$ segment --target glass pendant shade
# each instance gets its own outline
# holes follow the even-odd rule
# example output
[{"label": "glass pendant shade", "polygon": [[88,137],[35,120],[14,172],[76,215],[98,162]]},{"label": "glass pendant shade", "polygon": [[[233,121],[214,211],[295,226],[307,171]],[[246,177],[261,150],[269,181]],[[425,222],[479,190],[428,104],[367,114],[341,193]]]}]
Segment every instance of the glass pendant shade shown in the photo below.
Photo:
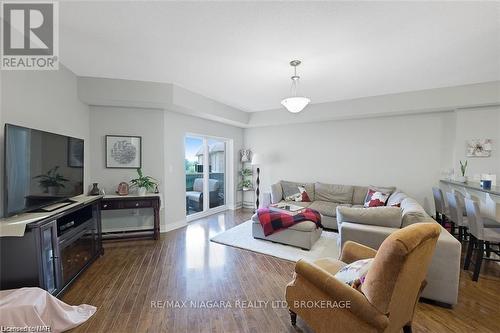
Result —
[{"label": "glass pendant shade", "polygon": [[309,98],[305,97],[297,96],[298,87],[300,76],[297,75],[297,66],[301,64],[301,61],[297,60],[293,60],[289,63],[294,69],[294,74],[291,78],[292,82],[291,91],[292,97],[289,97],[282,100],[281,103],[289,112],[294,113],[298,113],[302,111],[311,101]]},{"label": "glass pendant shade", "polygon": [[288,97],[290,98],[282,99],[281,103],[288,111],[294,113],[298,113],[304,109],[310,102],[311,101],[309,98],[303,97]]}]

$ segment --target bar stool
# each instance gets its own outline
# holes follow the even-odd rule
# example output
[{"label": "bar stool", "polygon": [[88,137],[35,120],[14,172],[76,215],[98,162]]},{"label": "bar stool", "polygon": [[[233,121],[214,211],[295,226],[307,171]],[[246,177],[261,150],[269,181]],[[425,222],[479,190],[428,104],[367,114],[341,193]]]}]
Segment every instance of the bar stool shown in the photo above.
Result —
[{"label": "bar stool", "polygon": [[[465,195],[461,192],[453,188],[452,191],[452,192],[456,197],[457,201],[457,205],[458,205],[463,208],[463,212],[462,214],[463,216],[467,216],[466,212],[465,203]],[[471,198],[469,199],[476,200],[475,198]]]},{"label": "bar stool", "polygon": [[458,199],[458,195],[455,193],[446,192],[447,202],[448,203],[449,215],[450,220],[458,226],[458,239],[461,243],[466,238],[469,225],[468,220],[466,216],[464,216],[465,206],[461,204],[460,200]]},{"label": "bar stool", "polygon": [[441,225],[445,226],[446,219],[449,214],[445,201],[442,191],[439,187],[433,187],[432,190],[433,190],[433,194],[435,206],[436,214],[435,213],[436,218],[436,222],[437,220]]},{"label": "bar stool", "polygon": [[[464,264],[464,269],[468,270],[471,262],[471,258],[475,247],[477,252],[476,251],[474,266],[473,281],[478,281],[481,265],[483,259],[487,260],[500,261],[499,259],[491,258],[490,255],[493,252],[500,256],[500,228],[485,228],[484,225],[485,221],[490,219],[481,216],[480,213],[478,203],[470,199],[466,198],[465,203],[469,223],[470,237]],[[498,250],[490,249],[493,242],[498,248]],[[486,257],[484,255],[486,245]]]}]

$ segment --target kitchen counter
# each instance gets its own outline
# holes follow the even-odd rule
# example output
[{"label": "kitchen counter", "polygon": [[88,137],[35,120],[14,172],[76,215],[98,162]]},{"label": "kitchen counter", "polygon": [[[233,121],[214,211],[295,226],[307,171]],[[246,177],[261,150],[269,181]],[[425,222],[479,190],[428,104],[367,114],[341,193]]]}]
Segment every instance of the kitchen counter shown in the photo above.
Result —
[{"label": "kitchen counter", "polygon": [[441,182],[448,184],[462,187],[467,188],[473,190],[479,191],[490,194],[498,196],[500,196],[500,186],[492,186],[490,190],[484,189],[482,188],[479,183],[475,182],[468,182],[464,183],[450,180],[446,180],[442,179]]}]

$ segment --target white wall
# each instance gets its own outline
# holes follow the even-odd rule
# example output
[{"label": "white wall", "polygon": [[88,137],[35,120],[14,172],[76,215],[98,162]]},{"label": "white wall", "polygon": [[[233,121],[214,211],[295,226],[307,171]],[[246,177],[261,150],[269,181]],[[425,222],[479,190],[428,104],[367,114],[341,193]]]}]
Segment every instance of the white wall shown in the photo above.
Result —
[{"label": "white wall", "polygon": [[[455,153],[454,168],[457,175],[460,171],[459,161],[468,160],[468,165],[467,176],[472,177],[476,174],[487,173],[496,174],[500,182],[500,107],[491,107],[493,108],[457,110],[456,121]],[[482,158],[466,157],[466,141],[472,139],[491,139],[493,144],[493,150],[490,157],[486,158]]]},{"label": "white wall", "polygon": [[[92,106],[90,119],[91,129],[91,182],[97,182],[109,193],[114,193],[119,182],[124,181],[128,182],[136,176],[136,170],[109,169],[105,168],[105,152],[104,138],[106,134],[117,134],[142,136],[143,160],[142,164],[144,173],[160,180],[160,188],[163,198],[163,209],[161,213],[161,230],[168,230],[185,224],[185,207],[184,138],[187,133],[193,133],[226,138],[233,140],[232,164],[237,169],[237,153],[242,146],[243,138],[243,130],[236,127],[164,110],[115,107]],[[152,213],[148,210],[103,212],[103,230],[149,227],[152,225]],[[226,195],[229,206],[235,205],[232,191]]]},{"label": "white wall", "polygon": [[[90,106],[90,155],[91,163],[90,167],[91,181],[99,183],[99,188],[103,188],[107,194],[114,194],[120,182],[128,182],[132,179],[137,178],[137,171],[133,169],[109,169],[105,167],[105,135],[129,135],[142,137],[142,168],[145,175],[151,176],[158,180],[160,189],[164,190],[163,136],[163,120],[164,114],[162,110],[129,108]],[[151,228],[153,221],[151,210],[140,209],[142,210],[118,211],[104,211],[102,215],[103,230],[105,231],[142,228]],[[163,218],[163,210],[159,214]]]},{"label": "white wall", "polygon": [[[28,127],[80,138],[85,140],[86,147],[88,147],[89,129],[89,107],[79,100],[77,94],[77,77],[60,63],[59,71],[1,71],[2,82],[1,89],[1,107],[2,111],[1,126],[0,164],[3,168],[3,130],[5,122]],[[85,183],[88,184],[89,176],[89,150],[85,149]],[[0,194],[3,196],[3,189]]]},{"label": "white wall", "polygon": [[269,185],[281,179],[303,182],[318,182],[360,185],[393,185],[402,189],[422,203],[429,212],[432,208],[431,187],[437,183],[441,175],[441,170],[451,167],[453,159],[455,116],[452,111],[428,114],[332,121],[318,123],[298,124],[245,129],[245,146],[262,157],[261,174],[262,190],[268,190]]}]

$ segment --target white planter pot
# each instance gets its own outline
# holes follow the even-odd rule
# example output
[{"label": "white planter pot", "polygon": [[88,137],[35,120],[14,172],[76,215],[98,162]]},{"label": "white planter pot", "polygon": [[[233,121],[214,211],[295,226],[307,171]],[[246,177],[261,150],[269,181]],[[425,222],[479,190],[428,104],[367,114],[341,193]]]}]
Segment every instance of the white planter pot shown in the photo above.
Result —
[{"label": "white planter pot", "polygon": [[59,187],[55,186],[49,186],[48,189],[48,194],[53,196],[58,194],[59,190]]},{"label": "white planter pot", "polygon": [[144,187],[139,187],[138,190],[138,195],[141,196],[145,196],[147,192],[147,189]]}]

